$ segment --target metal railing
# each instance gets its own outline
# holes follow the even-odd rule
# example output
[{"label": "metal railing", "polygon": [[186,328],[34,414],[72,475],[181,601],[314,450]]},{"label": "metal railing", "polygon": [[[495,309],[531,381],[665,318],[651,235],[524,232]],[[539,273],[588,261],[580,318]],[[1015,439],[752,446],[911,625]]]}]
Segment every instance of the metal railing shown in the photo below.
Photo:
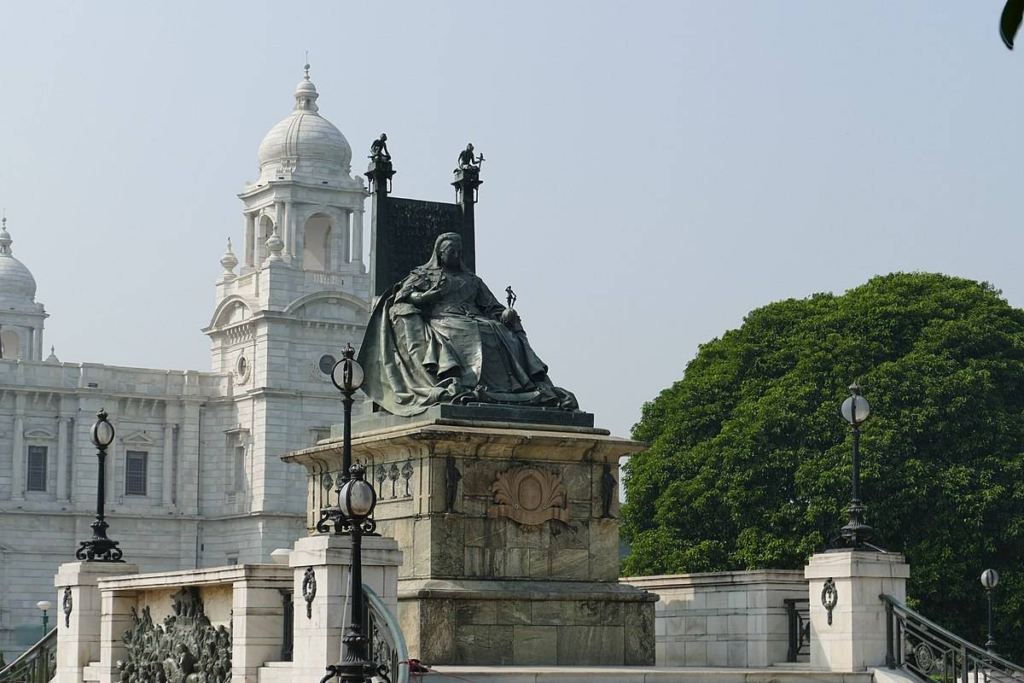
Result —
[{"label": "metal railing", "polygon": [[369,658],[383,667],[381,671],[391,683],[408,683],[410,677],[409,656],[405,640],[395,616],[378,595],[368,586],[364,584],[363,589],[365,600],[364,621],[370,641],[369,648]]},{"label": "metal railing", "polygon": [[886,610],[887,664],[889,668],[899,668],[929,683],[1015,683],[1024,681],[1024,668],[965,640],[921,616],[890,595],[882,595]]},{"label": "metal railing", "polygon": [[57,629],[53,628],[39,641],[31,647],[0,672],[0,683],[48,683],[56,673],[56,661]]},{"label": "metal railing", "polygon": [[279,589],[282,597],[284,616],[283,621],[281,661],[293,662],[294,646],[294,605],[293,601],[294,589]]},{"label": "metal railing", "polygon": [[789,598],[783,600],[787,612],[788,634],[787,662],[797,662],[801,656],[809,656],[810,637],[809,598]]}]

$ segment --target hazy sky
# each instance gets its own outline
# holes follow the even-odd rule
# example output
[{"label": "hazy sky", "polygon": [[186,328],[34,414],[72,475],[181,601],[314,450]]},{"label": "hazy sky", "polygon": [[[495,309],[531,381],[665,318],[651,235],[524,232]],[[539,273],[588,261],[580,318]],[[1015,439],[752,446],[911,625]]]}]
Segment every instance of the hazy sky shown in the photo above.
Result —
[{"label": "hazy sky", "polygon": [[996,34],[1002,0],[837,3],[818,0],[666,2],[184,2],[7,2],[0,5],[0,205],[6,207],[15,255],[33,271],[50,318],[45,339],[63,360],[178,369],[209,369],[208,325],[226,237],[240,244],[244,222],[236,194],[257,175],[256,150],[264,134],[290,111],[307,49],[323,115],[341,129],[354,148],[354,171],[362,173],[369,141],[386,130],[396,167],[395,195],[453,201],[450,174],[457,152],[470,140],[486,155],[477,217],[478,273],[498,292],[511,282],[534,348],[601,424],[625,436],[644,403],[680,377],[699,345],[739,325],[748,310],[778,299],[848,289],[877,274],[900,270],[937,271],[991,281],[1017,306],[1023,305],[1020,154],[1024,135],[1024,54],[1008,53]]}]

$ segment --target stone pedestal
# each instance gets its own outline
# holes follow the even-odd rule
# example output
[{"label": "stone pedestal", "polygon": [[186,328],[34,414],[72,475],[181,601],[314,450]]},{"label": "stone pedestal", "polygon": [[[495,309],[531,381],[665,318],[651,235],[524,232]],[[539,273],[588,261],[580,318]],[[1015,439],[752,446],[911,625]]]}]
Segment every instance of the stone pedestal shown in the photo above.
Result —
[{"label": "stone pedestal", "polygon": [[[294,647],[292,674],[294,680],[318,680],[324,676],[326,667],[339,662],[342,655],[342,640],[350,623],[351,605],[350,584],[351,540],[348,536],[318,535],[298,540],[289,556],[289,564],[294,570]],[[394,613],[398,611],[397,592],[398,568],[402,563],[402,553],[393,539],[382,537],[362,537],[362,582],[371,588]]]},{"label": "stone pedestal", "polygon": [[[886,620],[885,606],[879,595],[890,594],[903,603],[906,595],[906,581],[910,574],[910,568],[901,554],[863,551],[822,552],[813,556],[805,569],[805,577],[809,580],[811,636],[811,663],[813,667],[837,671],[860,671],[866,668],[886,666]],[[833,604],[831,612],[824,603]],[[826,584],[832,586],[831,590],[826,590]]]},{"label": "stone pedestal", "polygon": [[[642,449],[644,444],[614,437],[592,426],[592,415],[535,409],[511,409],[492,406],[437,406],[418,417],[371,416],[354,421],[353,458],[364,464],[379,496],[375,516],[381,535],[394,537],[406,557],[398,572],[399,616],[411,656],[433,664],[569,664],[654,665],[654,595],[618,582],[618,458]],[[305,465],[309,472],[308,523],[312,530],[323,509],[337,504],[335,486],[341,467],[341,433],[333,430],[334,438],[284,458]]]},{"label": "stone pedestal", "polygon": [[121,563],[91,562],[70,562],[60,566],[54,581],[57,591],[54,614],[58,631],[55,683],[83,683],[83,670],[90,664],[101,659],[101,596],[97,580],[108,577],[135,574],[139,571],[136,565]]}]

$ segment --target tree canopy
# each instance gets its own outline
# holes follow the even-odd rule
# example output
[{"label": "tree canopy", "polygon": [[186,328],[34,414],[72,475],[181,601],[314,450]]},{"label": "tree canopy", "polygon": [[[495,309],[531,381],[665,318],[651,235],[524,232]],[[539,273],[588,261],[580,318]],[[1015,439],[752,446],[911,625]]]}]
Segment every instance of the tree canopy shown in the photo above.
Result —
[{"label": "tree canopy", "polygon": [[748,313],[741,327],[702,345],[681,379],[644,406],[632,436],[651,445],[624,465],[626,501],[622,511],[622,532],[633,548],[623,565],[627,575],[803,567],[808,556],[826,548],[845,522],[852,475],[852,433],[838,411],[852,381],[858,381],[873,410],[861,428],[862,494],[877,545],[905,554],[912,567],[907,600],[924,615],[976,643],[984,643],[985,597],[978,577],[987,566],[1000,571],[996,629],[1001,651],[1024,661],[1024,646],[1019,636],[1024,618],[1024,311],[1011,307],[991,285],[938,274],[899,273],[878,277],[842,295],[822,294],[774,303]]}]

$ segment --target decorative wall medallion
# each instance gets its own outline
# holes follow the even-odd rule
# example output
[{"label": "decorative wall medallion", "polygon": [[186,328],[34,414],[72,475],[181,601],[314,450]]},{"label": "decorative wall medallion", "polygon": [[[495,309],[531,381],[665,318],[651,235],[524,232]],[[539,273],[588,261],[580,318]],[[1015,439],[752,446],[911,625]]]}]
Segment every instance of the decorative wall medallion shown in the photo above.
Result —
[{"label": "decorative wall medallion", "polygon": [[149,607],[143,608],[141,616],[132,608],[132,627],[124,633],[123,640],[127,650],[126,658],[117,662],[120,683],[150,683],[156,681],[171,683],[183,683],[190,681],[209,683],[229,683],[231,676],[232,637],[229,629],[222,625],[214,629],[206,614],[197,588],[185,586],[172,597],[173,613],[165,618],[162,627],[153,622]]},{"label": "decorative wall medallion", "polygon": [[821,599],[822,605],[827,609],[827,622],[830,627],[833,622],[833,610],[837,603],[838,599],[838,593],[833,579],[830,577],[825,581],[821,595]]},{"label": "decorative wall medallion", "polygon": [[73,607],[73,601],[71,589],[69,586],[64,588],[62,600],[62,609],[65,616],[65,624],[66,628],[69,627],[69,622]]},{"label": "decorative wall medallion", "polygon": [[321,483],[323,490],[330,491],[334,484],[334,481],[331,474],[329,472],[323,474],[321,478]]},{"label": "decorative wall medallion", "polygon": [[538,525],[549,520],[558,520],[568,524],[569,516],[565,487],[557,475],[532,467],[515,467],[500,473],[491,486],[491,491],[494,496],[493,502],[488,509],[488,517],[507,517],[522,525]]},{"label": "decorative wall medallion", "polygon": [[306,609],[307,619],[312,619],[312,604],[317,592],[317,587],[314,568],[311,566],[305,571],[302,584],[302,594],[306,604]]},{"label": "decorative wall medallion", "polygon": [[235,366],[235,372],[236,384],[243,385],[247,383],[249,379],[251,369],[248,360],[244,354],[242,354],[237,358]]}]

